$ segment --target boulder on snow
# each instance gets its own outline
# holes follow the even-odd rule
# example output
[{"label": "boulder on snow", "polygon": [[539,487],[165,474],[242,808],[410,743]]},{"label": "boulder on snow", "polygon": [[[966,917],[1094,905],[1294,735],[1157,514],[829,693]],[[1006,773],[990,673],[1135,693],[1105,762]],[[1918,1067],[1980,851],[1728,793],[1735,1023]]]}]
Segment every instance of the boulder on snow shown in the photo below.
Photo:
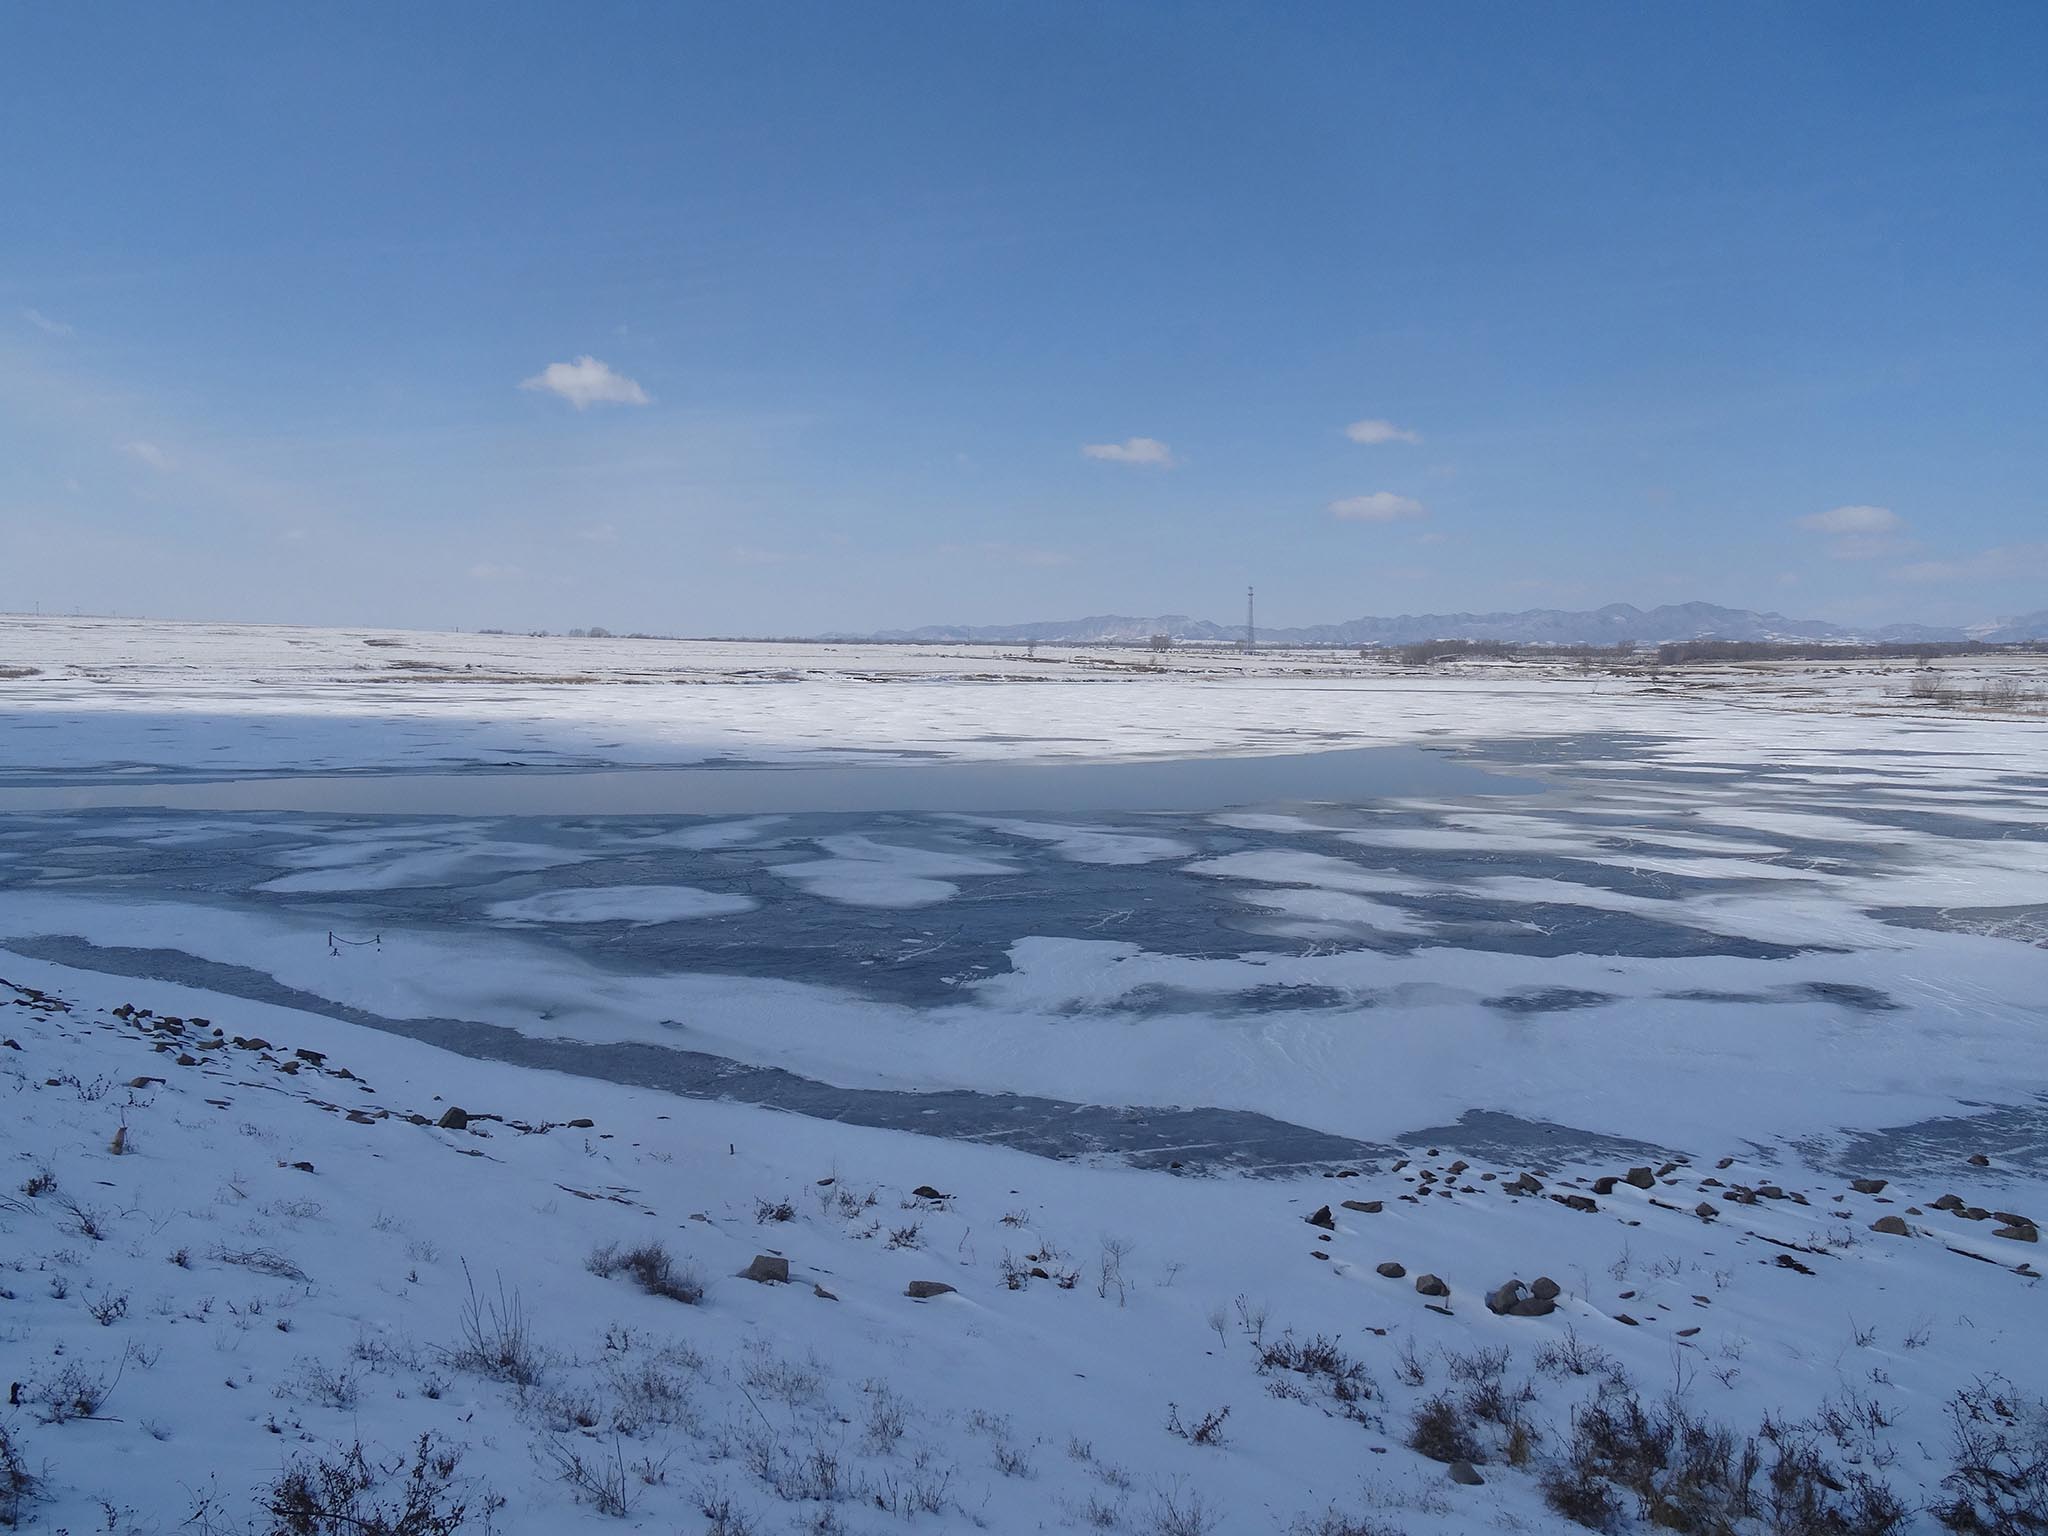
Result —
[{"label": "boulder on snow", "polygon": [[1337,1227],[1329,1205],[1323,1205],[1306,1218],[1307,1223],[1329,1230],[1333,1230]]},{"label": "boulder on snow", "polygon": [[1870,1195],[1878,1195],[1888,1186],[1885,1179],[1858,1178],[1850,1180],[1850,1186],[1853,1192]]},{"label": "boulder on snow", "polygon": [[1346,1200],[1340,1203],[1344,1209],[1367,1214],[1378,1214],[1383,1210],[1382,1202],[1377,1200],[1368,1201],[1352,1200]]},{"label": "boulder on snow", "polygon": [[467,1128],[470,1116],[459,1107],[450,1106],[436,1122],[440,1129],[463,1130]]},{"label": "boulder on snow", "polygon": [[756,1255],[745,1270],[741,1271],[739,1277],[762,1283],[786,1283],[790,1277],[789,1262],[785,1257],[774,1255]]},{"label": "boulder on snow", "polygon": [[957,1291],[955,1287],[947,1283],[930,1280],[913,1280],[907,1286],[904,1294],[910,1298],[922,1300]]},{"label": "boulder on snow", "polygon": [[1447,1283],[1433,1273],[1424,1273],[1415,1279],[1415,1289],[1421,1295],[1441,1298],[1450,1296],[1450,1289]]},{"label": "boulder on snow", "polygon": [[1450,1480],[1464,1486],[1482,1486],[1485,1480],[1469,1461],[1458,1460],[1450,1463],[1447,1469],[1447,1474]]},{"label": "boulder on snow", "polygon": [[1397,1261],[1386,1261],[1376,1265],[1376,1272],[1384,1278],[1395,1279],[1405,1278],[1406,1272],[1405,1267]]},{"label": "boulder on snow", "polygon": [[1630,1169],[1624,1177],[1624,1181],[1637,1188],[1649,1189],[1655,1186],[1655,1175],[1648,1166],[1638,1166]]},{"label": "boulder on snow", "polygon": [[1548,1276],[1539,1276],[1530,1286],[1531,1295],[1540,1300],[1555,1300],[1561,1293],[1561,1286]]},{"label": "boulder on snow", "polygon": [[1887,1235],[1910,1236],[1911,1230],[1903,1217],[1896,1215],[1889,1215],[1880,1218],[1872,1224],[1870,1230]]}]

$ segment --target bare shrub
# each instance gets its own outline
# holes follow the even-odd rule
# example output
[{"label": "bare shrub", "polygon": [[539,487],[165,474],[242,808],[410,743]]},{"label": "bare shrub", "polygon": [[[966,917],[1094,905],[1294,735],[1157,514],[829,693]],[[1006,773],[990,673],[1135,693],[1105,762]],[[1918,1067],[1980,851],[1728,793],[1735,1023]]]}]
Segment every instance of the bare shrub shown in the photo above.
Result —
[{"label": "bare shrub", "polygon": [[500,1279],[495,1301],[480,1296],[465,1262],[463,1266],[468,1295],[460,1319],[461,1339],[448,1358],[458,1368],[526,1388],[538,1384],[544,1373],[547,1357],[533,1336],[518,1293],[507,1297]]},{"label": "bare shrub", "polygon": [[1228,1405],[1206,1413],[1191,1423],[1183,1421],[1176,1404],[1170,1403],[1166,1426],[1168,1432],[1195,1445],[1220,1447],[1226,1443],[1223,1427],[1232,1411]]},{"label": "bare shrub", "polygon": [[867,1396],[867,1408],[863,1431],[863,1446],[871,1454],[881,1455],[892,1453],[907,1430],[908,1406],[904,1399],[883,1382],[871,1381],[862,1387]]},{"label": "bare shrub", "polygon": [[622,1451],[615,1436],[610,1457],[588,1457],[577,1447],[558,1439],[548,1442],[547,1453],[557,1476],[571,1488],[573,1496],[580,1502],[589,1502],[599,1513],[622,1518],[631,1514],[634,1502],[634,1484],[625,1464]]},{"label": "bare shrub", "polygon": [[72,1235],[95,1241],[105,1241],[110,1218],[105,1211],[84,1204],[75,1197],[66,1195],[58,1197],[57,1204],[68,1219],[64,1228]]},{"label": "bare shrub", "polygon": [[1949,1530],[1980,1536],[2037,1536],[2048,1531],[2048,1402],[2021,1398],[2008,1380],[1993,1375],[1953,1394],[1945,1407],[1951,1424],[1952,1470],[1941,1482],[1949,1497],[1931,1511]]},{"label": "bare shrub", "polygon": [[1286,1536],[1401,1536],[1395,1528],[1359,1515],[1345,1514],[1333,1504],[1318,1514],[1297,1516],[1287,1527]]},{"label": "bare shrub", "polygon": [[41,1478],[30,1471],[25,1452],[8,1426],[0,1421],[0,1526],[12,1528],[24,1522],[30,1507],[40,1499]]},{"label": "bare shrub", "polygon": [[285,1255],[268,1248],[237,1250],[217,1246],[210,1256],[217,1262],[254,1271],[271,1277],[298,1282],[307,1282],[311,1278]]},{"label": "bare shrub", "polygon": [[795,1218],[796,1212],[792,1203],[788,1199],[772,1200],[755,1198],[755,1218],[759,1224],[787,1222]]},{"label": "bare shrub", "polygon": [[352,1412],[360,1405],[360,1389],[355,1375],[346,1368],[331,1366],[314,1357],[303,1357],[298,1361],[291,1376],[277,1385],[275,1395],[281,1398],[294,1398],[344,1412]]},{"label": "bare shrub", "polygon": [[78,1361],[68,1361],[49,1379],[35,1381],[29,1389],[30,1399],[38,1405],[40,1417],[45,1424],[57,1425],[76,1419],[90,1419],[98,1416],[118,1379],[111,1379]]},{"label": "bare shrub", "polygon": [[1484,1450],[1462,1406],[1448,1395],[1440,1393],[1431,1397],[1418,1406],[1411,1421],[1407,1444],[1428,1459],[1446,1463],[1463,1460],[1476,1463],[1485,1461]]},{"label": "bare shrub", "polygon": [[1756,1523],[1773,1536],[1890,1536],[1906,1520],[1907,1510],[1887,1486],[1860,1470],[1841,1475],[1825,1460],[1811,1427],[1765,1421],[1756,1436],[1744,1437],[1694,1414],[1676,1396],[1647,1408],[1633,1390],[1612,1387],[1574,1415],[1571,1441],[1563,1458],[1545,1469],[1541,1481],[1546,1500],[1556,1512],[1590,1528],[1612,1529],[1622,1514],[1621,1492],[1632,1494],[1642,1519],[1655,1526],[1682,1531],[1719,1532]]},{"label": "bare shrub", "polygon": [[613,1244],[602,1245],[591,1253],[587,1266],[593,1274],[606,1278],[623,1271],[648,1293],[692,1305],[702,1300],[705,1286],[695,1270],[677,1261],[660,1242],[649,1241],[624,1250]]},{"label": "bare shrub", "polygon": [[1560,1379],[1567,1376],[1609,1375],[1615,1368],[1614,1360],[1596,1345],[1581,1338],[1569,1323],[1562,1338],[1546,1341],[1536,1352],[1533,1360],[1537,1370]]},{"label": "bare shrub", "polygon": [[1218,1517],[1209,1509],[1198,1490],[1175,1487],[1159,1489],[1147,1514],[1146,1536],[1209,1536],[1217,1527]]},{"label": "bare shrub", "polygon": [[[337,1455],[302,1458],[293,1461],[261,1499],[269,1522],[264,1536],[452,1536],[469,1526],[469,1500],[455,1482],[460,1452],[439,1448],[430,1434],[421,1435],[409,1463],[373,1464],[358,1441]],[[503,1501],[485,1497],[487,1510]]]},{"label": "bare shrub", "polygon": [[1376,1396],[1376,1389],[1363,1362],[1345,1353],[1336,1339],[1318,1333],[1306,1342],[1297,1341],[1291,1329],[1259,1347],[1258,1370],[1262,1375],[1281,1370],[1300,1374],[1318,1384],[1346,1416],[1363,1421],[1368,1417],[1360,1405]]}]

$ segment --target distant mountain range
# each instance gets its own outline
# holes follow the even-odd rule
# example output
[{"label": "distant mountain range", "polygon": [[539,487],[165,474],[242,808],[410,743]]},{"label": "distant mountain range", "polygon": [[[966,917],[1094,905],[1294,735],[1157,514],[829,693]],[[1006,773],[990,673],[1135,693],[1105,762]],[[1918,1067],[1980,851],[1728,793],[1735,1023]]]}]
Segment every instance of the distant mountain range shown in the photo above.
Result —
[{"label": "distant mountain range", "polygon": [[[1359,618],[1342,623],[1258,630],[1259,642],[1277,645],[1396,645],[1451,639],[1566,645],[1609,645],[1626,640],[1645,645],[1700,639],[1885,643],[2048,640],[2048,610],[1963,628],[1898,623],[1862,628],[1695,602],[1643,609],[1624,603],[1587,610],[1530,609],[1517,612],[1430,614]],[[1143,643],[1159,633],[1193,643],[1229,643],[1242,639],[1244,627],[1178,615],[1143,617],[1104,615],[1078,619],[981,626],[935,626],[832,638],[898,642],[1053,644]]]}]

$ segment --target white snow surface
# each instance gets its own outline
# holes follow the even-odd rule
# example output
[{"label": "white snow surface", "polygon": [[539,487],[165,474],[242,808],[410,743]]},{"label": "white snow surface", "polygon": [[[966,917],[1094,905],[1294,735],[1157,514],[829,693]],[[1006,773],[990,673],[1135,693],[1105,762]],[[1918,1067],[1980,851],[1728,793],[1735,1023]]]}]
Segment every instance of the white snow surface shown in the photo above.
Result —
[{"label": "white snow surface", "polygon": [[[0,1422],[35,1485],[16,1514],[51,1530],[265,1532],[263,1498],[290,1465],[360,1444],[380,1469],[430,1434],[482,1531],[797,1532],[1120,1530],[1138,1536],[1571,1530],[1539,1486],[1604,1381],[1753,1435],[1765,1417],[1805,1424],[1838,1472],[1881,1476],[1924,1536],[1949,1463],[1949,1395],[1996,1374],[2024,1401],[2048,1395],[2040,1247],[1933,1199],[2041,1218],[2048,985],[2048,721],[1919,706],[1883,663],[1605,673],[1552,662],[1414,672],[1337,653],[1136,652],[590,640],[0,617],[0,1377],[23,1388]],[[1134,760],[1424,744],[1539,777],[1485,797],[1229,807],[1164,822],[1092,812],[883,817],[824,831],[799,817],[540,819],[72,810],[68,794],[205,777],[549,772],[690,765]],[[1028,1096],[1131,1113],[1209,1106],[1375,1143],[1489,1112],[1677,1151],[1668,1171],[1564,1206],[1638,1157],[1569,1147],[1459,1156],[1451,1130],[1408,1162],[1266,1180],[1065,1160],[459,1056],[321,1013],[55,963],[26,951],[72,939],[242,968],[329,1006],[397,1020],[480,1020],[537,1040],[677,1047],[849,1089]],[[869,971],[958,953],[939,1001],[773,970],[665,964],[661,943],[747,944],[748,924],[785,920],[804,945],[851,950]],[[1463,1488],[1406,1443],[1418,1406],[1494,1372],[1529,1387],[1524,1461],[1499,1423],[1477,1423],[1485,1483]],[[591,1272],[595,1248],[659,1241],[705,1285],[693,1306]],[[1835,1155],[1861,1132],[1968,1115],[1859,1192]],[[1319,1378],[1261,1358],[1253,1338],[1332,1339],[1372,1380],[1349,1407]],[[461,1349],[472,1300],[527,1327],[531,1380],[496,1377]],[[1562,1289],[1551,1316],[1495,1317],[1483,1293],[1544,1274]],[[1601,922],[1731,942],[1715,954],[1604,942]],[[204,883],[256,827],[262,841],[233,900]],[[737,1278],[756,1253],[788,1258],[790,1285]],[[1171,1433],[1227,1406],[1220,1446]],[[1427,1270],[1451,1287],[1439,1312],[1412,1285]],[[78,1385],[107,1387],[95,1412],[71,1413]]]}]

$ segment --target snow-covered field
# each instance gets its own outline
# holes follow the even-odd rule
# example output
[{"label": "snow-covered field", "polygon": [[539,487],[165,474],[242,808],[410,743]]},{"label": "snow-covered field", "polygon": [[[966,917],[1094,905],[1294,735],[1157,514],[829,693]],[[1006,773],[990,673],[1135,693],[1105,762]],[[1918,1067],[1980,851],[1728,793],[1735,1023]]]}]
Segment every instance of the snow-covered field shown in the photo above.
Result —
[{"label": "snow-covered field", "polygon": [[[421,1476],[499,1530],[1346,1532],[1575,1529],[1568,1516],[1740,1531],[1937,1529],[1957,1394],[2000,1377],[1987,1429],[2047,1445],[2048,1325],[2036,1268],[2048,1149],[2048,721],[1917,706],[1882,664],[1615,674],[1533,663],[1424,675],[1344,656],[774,646],[0,619],[0,1136],[0,1373],[20,1388],[0,1417],[33,1490],[18,1512],[60,1530],[378,1530],[281,1523],[279,1477],[362,1443],[365,1477],[398,1500],[420,1434],[459,1465]],[[694,1303],[644,1292],[592,1250],[654,1242],[702,1281]],[[1760,1441],[1754,1476],[1699,1470],[1709,1423]],[[1554,1279],[1555,1307],[1496,1316],[1488,1291]],[[790,1260],[789,1284],[738,1278],[758,1253]],[[1423,1451],[1480,1464],[1472,1486]]]}]

